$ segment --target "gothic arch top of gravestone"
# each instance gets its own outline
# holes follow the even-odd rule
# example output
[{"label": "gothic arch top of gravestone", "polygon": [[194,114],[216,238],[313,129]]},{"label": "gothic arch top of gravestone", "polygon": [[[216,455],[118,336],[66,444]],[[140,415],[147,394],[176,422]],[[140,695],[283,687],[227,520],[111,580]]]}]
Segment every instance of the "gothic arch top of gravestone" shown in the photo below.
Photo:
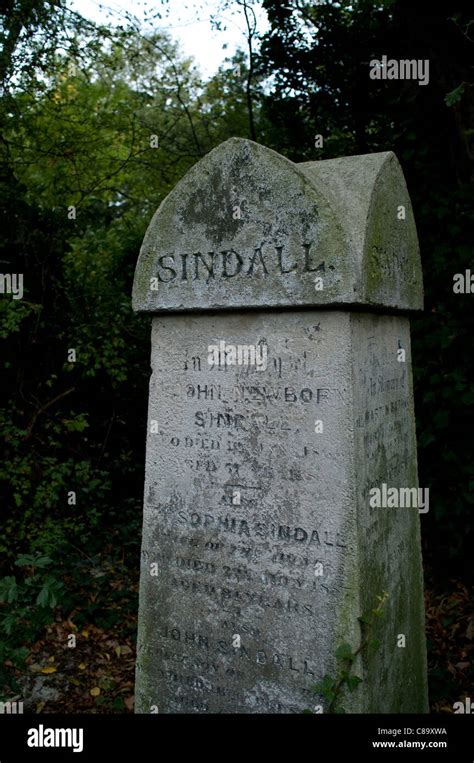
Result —
[{"label": "gothic arch top of gravestone", "polygon": [[423,307],[422,276],[415,222],[402,170],[393,152],[387,152],[295,164],[274,151],[248,140],[233,137],[212,150],[187,173],[160,205],[147,230],[137,264],[133,288],[133,306],[136,311],[151,313],[239,308],[348,305],[399,310],[417,310]]}]

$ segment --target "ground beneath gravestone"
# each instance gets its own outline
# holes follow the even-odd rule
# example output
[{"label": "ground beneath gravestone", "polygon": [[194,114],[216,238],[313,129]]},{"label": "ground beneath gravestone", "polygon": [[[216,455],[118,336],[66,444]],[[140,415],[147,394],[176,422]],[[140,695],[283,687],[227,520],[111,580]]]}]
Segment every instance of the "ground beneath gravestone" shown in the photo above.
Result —
[{"label": "ground beneath gravestone", "polygon": [[[82,622],[87,606],[97,593],[91,590],[77,590],[77,599],[83,598],[84,611],[77,607],[65,617],[58,616],[54,622],[44,630],[42,638],[31,645],[25,669],[13,671],[22,692],[14,697],[24,700],[25,713],[132,713],[134,698],[135,640],[137,596],[137,584],[130,585],[130,576],[118,577],[116,573],[102,585],[101,616],[96,618],[96,622]],[[474,694],[474,595],[461,582],[449,581],[450,592],[426,592],[427,633],[429,658],[430,704],[431,712],[452,713],[454,703]],[[119,618],[112,627],[100,627],[107,614]],[[76,647],[67,647],[71,633],[76,636]]]},{"label": "ground beneath gravestone", "polygon": [[22,680],[25,712],[41,713],[101,713],[132,712],[133,705],[135,650],[131,639],[120,638],[120,629],[107,632],[90,624],[76,632],[78,641],[75,650],[66,646],[69,634],[74,633],[74,623],[69,620],[55,623],[46,630],[45,638],[33,645],[28,662],[28,669]]},{"label": "ground beneath gravestone", "polygon": [[426,609],[429,691],[431,712],[443,712],[452,713],[454,703],[474,694],[474,592],[460,582],[450,581],[450,593],[426,591]]},{"label": "ground beneath gravestone", "polygon": [[45,627],[41,638],[30,646],[25,669],[14,671],[20,691],[16,691],[17,698],[24,701],[24,713],[125,713],[133,711],[136,625],[136,613],[138,605],[138,581],[132,582],[137,575],[123,567],[119,570],[108,560],[100,570],[96,571],[95,581],[83,581],[83,588],[76,581],[76,590],[71,591],[75,581],[71,578],[65,581],[75,602],[82,602],[68,613],[60,613],[57,608],[55,621]]}]

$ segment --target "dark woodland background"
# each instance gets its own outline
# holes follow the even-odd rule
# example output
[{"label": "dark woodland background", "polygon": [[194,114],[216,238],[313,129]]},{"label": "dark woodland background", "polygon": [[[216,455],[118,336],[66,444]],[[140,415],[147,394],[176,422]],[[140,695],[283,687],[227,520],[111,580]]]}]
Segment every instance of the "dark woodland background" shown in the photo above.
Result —
[{"label": "dark woodland background", "polygon": [[[431,708],[451,713],[453,703],[474,693],[473,492],[473,294],[453,294],[453,275],[474,267],[468,246],[473,230],[473,114],[472,60],[474,21],[456,2],[428,14],[400,2],[263,2],[272,28],[260,38],[254,27],[251,0],[223,0],[222,7],[240,9],[249,43],[206,81],[166,34],[144,34],[133,20],[109,27],[99,26],[49,0],[4,0],[0,18],[2,100],[0,108],[1,273],[25,273],[24,299],[0,296],[2,379],[0,418],[6,449],[1,465],[0,699],[31,697],[30,712],[130,712],[133,708],[133,682],[151,321],[131,313],[131,281],[141,242],[153,212],[183,174],[209,150],[232,135],[252,138],[297,162],[393,149],[404,170],[417,224],[423,262],[426,311],[412,320],[420,485],[430,489],[430,512],[421,516],[426,589]],[[422,87],[415,81],[376,81],[369,79],[369,60],[380,57],[430,60],[430,84]],[[167,3],[155,3],[157,25]],[[315,135],[323,135],[324,148],[315,149]],[[76,635],[77,647],[68,648],[68,634]],[[159,148],[150,147],[150,135],[159,137]],[[70,348],[76,351],[76,363],[67,360]],[[70,219],[69,206],[76,206],[76,219]]]}]

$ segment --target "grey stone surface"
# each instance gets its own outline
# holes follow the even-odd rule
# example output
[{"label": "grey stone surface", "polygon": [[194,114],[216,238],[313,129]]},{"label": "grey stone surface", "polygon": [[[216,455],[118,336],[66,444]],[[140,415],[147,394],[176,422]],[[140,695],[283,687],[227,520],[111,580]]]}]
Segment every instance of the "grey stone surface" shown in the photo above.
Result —
[{"label": "grey stone surface", "polygon": [[[376,635],[381,644],[377,651],[363,653],[363,673],[365,685],[369,690],[363,689],[363,709],[367,712],[428,712],[427,693],[425,631],[420,532],[420,520],[417,508],[371,508],[368,499],[370,489],[383,485],[399,488],[418,486],[415,426],[409,324],[407,317],[360,314],[351,314],[353,437],[353,455],[355,466],[355,501],[357,509],[358,586],[360,593],[359,610],[366,613],[373,607],[374,596],[385,591],[389,594],[384,610],[384,615]],[[406,362],[397,361],[398,348],[406,350]],[[406,645],[403,649],[397,645],[398,635],[405,635]]]},{"label": "grey stone surface", "polygon": [[[307,307],[304,268],[289,283],[274,273],[265,280],[256,272],[224,292],[217,281],[163,282],[153,297],[139,286],[156,265],[157,231],[181,209],[183,227],[164,233],[168,250],[181,251],[183,230],[198,230],[200,251],[213,251],[228,233],[225,215],[200,222],[189,201],[204,180],[193,170],[169,203],[164,202],[149,228],[137,269],[134,308],[164,313],[153,317],[142,552],[136,686],[136,712],[189,713],[297,713],[328,704],[312,687],[326,675],[337,675],[336,649],[344,642],[357,649],[362,635],[358,618],[375,607],[378,595],[389,594],[378,630],[379,648],[359,655],[354,670],[363,680],[356,691],[340,699],[347,712],[414,712],[427,710],[426,667],[419,518],[416,508],[370,508],[369,490],[384,483],[394,487],[417,487],[417,475],[409,326],[406,315],[371,313],[373,305],[416,309],[422,304],[415,228],[411,217],[406,228],[377,221],[391,212],[391,196],[402,188],[400,168],[391,154],[295,165],[248,141],[229,141],[200,163],[201,173],[231,205],[239,171],[255,176],[247,191],[260,205],[248,224],[231,235],[258,247],[265,224],[270,239],[278,219],[287,233],[295,222],[314,233],[325,252],[326,272],[335,276],[321,304]],[[260,348],[262,365],[210,363],[209,348],[223,343],[251,361],[250,347]],[[246,157],[263,156],[268,167],[252,169]],[[221,307],[258,306],[260,310],[222,312]],[[353,292],[365,309],[350,309]],[[294,310],[275,309],[290,304],[295,293]],[[181,312],[182,307],[199,308],[205,312]],[[295,256],[298,238],[288,248]],[[398,646],[399,635],[405,636],[406,646]],[[291,205],[283,197],[289,186]],[[399,363],[400,347],[407,353]]]},{"label": "grey stone surface", "polygon": [[[317,162],[293,163],[271,150],[247,140],[233,138],[217,147],[192,168],[161,204],[148,228],[137,264],[133,293],[134,310],[148,312],[308,305],[367,305],[411,310],[422,309],[422,283],[416,230],[410,201],[401,169],[394,154],[389,152]],[[315,289],[315,277],[323,278],[323,289]],[[405,207],[405,220],[398,219],[399,207]]]}]

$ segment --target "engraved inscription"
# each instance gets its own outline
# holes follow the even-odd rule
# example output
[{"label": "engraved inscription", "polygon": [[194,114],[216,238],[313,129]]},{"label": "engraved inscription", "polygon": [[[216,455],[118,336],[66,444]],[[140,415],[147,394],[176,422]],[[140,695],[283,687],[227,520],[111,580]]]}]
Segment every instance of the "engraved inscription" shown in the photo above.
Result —
[{"label": "engraved inscription", "polygon": [[[150,390],[150,418],[158,422],[157,431],[149,435],[148,448],[157,454],[146,474],[143,568],[155,563],[156,575],[142,575],[154,622],[152,637],[141,644],[142,653],[150,655],[156,668],[150,679],[162,712],[301,712],[311,704],[311,687],[324,674],[332,657],[330,640],[322,635],[337,625],[327,621],[337,596],[344,591],[344,567],[348,545],[344,516],[351,506],[346,462],[341,458],[349,429],[349,369],[334,382],[333,366],[346,352],[344,335],[334,330],[337,315],[310,315],[304,331],[291,327],[297,316],[284,314],[278,322],[266,314],[226,317],[225,341],[236,346],[248,344],[248,337],[265,338],[269,358],[264,370],[245,366],[210,366],[205,349],[223,337],[222,324],[211,316],[179,316],[180,343],[173,341],[172,324],[165,318],[154,318],[155,361]],[[327,437],[315,433],[315,420],[323,420]]]},{"label": "engraved inscription", "polygon": [[157,266],[156,276],[158,283],[168,283],[172,281],[194,281],[216,279],[232,279],[239,276],[246,278],[273,273],[283,276],[297,271],[304,273],[324,272],[324,263],[316,263],[314,259],[313,242],[302,242],[300,248],[299,256],[291,259],[284,246],[269,246],[264,243],[248,251],[242,251],[238,252],[233,249],[218,251],[183,253],[172,253],[160,255],[157,259]]}]

